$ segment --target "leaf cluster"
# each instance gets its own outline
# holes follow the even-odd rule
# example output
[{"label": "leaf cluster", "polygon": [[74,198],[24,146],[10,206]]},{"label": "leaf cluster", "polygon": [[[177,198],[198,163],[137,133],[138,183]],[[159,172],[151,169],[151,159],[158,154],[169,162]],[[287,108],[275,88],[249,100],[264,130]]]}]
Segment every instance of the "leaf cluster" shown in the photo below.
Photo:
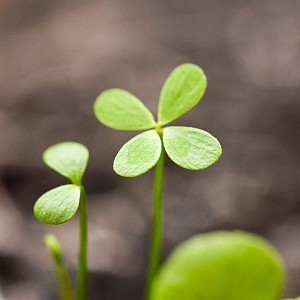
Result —
[{"label": "leaf cluster", "polygon": [[63,142],[50,147],[44,152],[43,159],[46,165],[47,165],[58,173],[67,178],[71,181],[71,183],[54,188],[42,195],[37,201],[34,207],[34,214],[37,219],[44,223],[54,225],[64,223],[72,218],[78,209],[80,201],[80,198],[83,192],[82,181],[83,176],[88,163],[89,153],[86,147],[81,144],[73,142]]},{"label": "leaf cluster", "polygon": [[202,170],[207,168],[214,164],[219,158],[222,152],[221,146],[217,139],[206,131],[194,128],[182,126],[176,126],[164,127],[164,126],[177,119],[194,107],[201,99],[206,89],[207,83],[206,77],[202,69],[193,64],[183,64],[174,69],[169,76],[162,88],[159,101],[157,123],[152,114],[137,97],[126,91],[119,89],[113,89],[107,90],[100,94],[97,98],[94,105],[94,111],[97,119],[105,125],[114,129],[123,130],[146,130],[133,138],[122,147],[115,158],[113,167],[116,173],[125,177],[136,177],[146,172],[155,166],[161,154],[161,152],[165,150],[171,160],[181,167],[191,170]]}]

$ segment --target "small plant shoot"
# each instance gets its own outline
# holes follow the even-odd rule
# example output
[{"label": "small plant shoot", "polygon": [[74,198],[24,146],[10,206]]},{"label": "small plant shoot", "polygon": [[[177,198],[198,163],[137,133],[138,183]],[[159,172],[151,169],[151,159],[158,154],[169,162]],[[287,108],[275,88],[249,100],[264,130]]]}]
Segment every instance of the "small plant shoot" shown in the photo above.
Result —
[{"label": "small plant shoot", "polygon": [[[34,214],[37,219],[44,223],[54,225],[65,223],[73,217],[79,208],[80,213],[79,232],[79,238],[80,242],[79,246],[78,265],[77,288],[77,300],[87,300],[87,206],[86,193],[82,183],[82,179],[88,163],[89,155],[88,149],[84,146],[78,143],[72,142],[62,142],[48,148],[44,153],[43,158],[46,165],[61,175],[69,179],[71,183],[57,187],[43,194],[37,201],[34,207]],[[62,264],[62,255],[59,245],[54,236],[49,236],[45,239],[47,248],[48,248],[54,260],[57,277],[61,292],[62,300],[70,300],[73,293],[70,286],[69,277],[65,268]]]},{"label": "small plant shoot", "polygon": [[60,174],[68,178],[73,184],[69,184],[52,189],[40,197],[37,201],[34,207],[34,213],[37,219],[44,223],[56,225],[66,222],[74,216],[79,206],[81,193],[82,193],[81,180],[87,165],[89,154],[87,148],[80,144],[72,142],[63,142],[50,147],[44,153],[43,157],[45,164]]},{"label": "small plant shoot", "polygon": [[257,236],[242,232],[215,232],[196,236],[178,246],[161,269],[155,280],[151,296],[151,300],[180,300],[184,299],[193,300],[205,299],[214,300],[276,300],[280,299],[284,284],[284,270],[282,261],[275,249],[265,240]]},{"label": "small plant shoot", "polygon": [[55,236],[51,234],[47,234],[45,237],[45,244],[49,252],[53,259],[54,263],[54,268],[58,284],[59,284],[60,295],[60,299],[65,300],[74,300],[75,298],[73,291],[72,283],[65,265],[64,260],[63,254],[59,243]]},{"label": "small plant shoot", "polygon": [[149,300],[151,287],[161,259],[163,226],[163,206],[162,201],[165,152],[175,164],[189,170],[203,170],[214,164],[222,154],[222,149],[218,140],[206,131],[194,128],[182,126],[165,126],[185,114],[199,102],[204,94],[207,84],[206,76],[201,68],[193,64],[183,64],[174,69],[169,76],[162,88],[159,100],[157,122],[153,116],[140,100],[128,92],[120,89],[113,89],[107,90],[100,94],[94,103],[94,111],[97,119],[105,125],[114,129],[125,130],[146,130],[133,138],[122,147],[115,158],[113,166],[116,173],[125,177],[135,177],[141,175],[156,166],[154,185],[154,201],[151,246],[145,295],[145,299]]}]

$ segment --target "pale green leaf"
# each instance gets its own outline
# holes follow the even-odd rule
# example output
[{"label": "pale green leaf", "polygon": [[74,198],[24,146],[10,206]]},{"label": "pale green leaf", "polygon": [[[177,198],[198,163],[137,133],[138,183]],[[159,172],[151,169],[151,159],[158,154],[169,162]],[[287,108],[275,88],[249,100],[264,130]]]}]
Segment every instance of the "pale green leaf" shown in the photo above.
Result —
[{"label": "pale green leaf", "polygon": [[222,153],[222,149],[220,144],[217,139],[207,132],[196,128],[174,126],[176,127],[168,127],[164,129],[163,138],[164,146],[168,155],[173,162],[184,168],[191,170],[202,170],[207,168],[214,164],[218,160]]},{"label": "pale green leaf", "polygon": [[56,274],[57,280],[58,285],[59,283],[59,299],[64,300],[74,300],[75,298],[73,290],[72,282],[65,264],[64,260],[64,256],[59,242],[56,237],[52,234],[47,234],[44,239],[46,246],[52,257],[54,262],[54,270]]},{"label": "pale green leaf", "polygon": [[174,69],[167,79],[161,91],[158,112],[158,122],[160,125],[164,125],[178,118],[184,114],[197,104],[201,99],[206,89],[207,84],[207,80],[203,70],[196,65],[192,64],[183,64]]},{"label": "pale green leaf", "polygon": [[50,147],[44,152],[43,157],[44,162],[51,168],[60,174],[70,179],[74,184],[80,184],[83,175],[87,166],[89,155],[88,149],[83,145],[78,143],[72,142],[61,142],[63,143],[56,144]]},{"label": "pale green leaf", "polygon": [[61,246],[55,235],[49,233],[45,235],[44,240],[46,246],[49,251],[53,257],[55,261],[55,262],[59,263],[62,262],[63,257],[62,253]]},{"label": "pale green leaf", "polygon": [[155,130],[149,130],[138,135],[133,138],[126,143],[120,150],[115,158],[113,167],[116,173],[122,176],[127,177],[135,177],[140,175],[146,172],[154,166],[157,162],[160,156],[161,152],[161,140],[159,136]]},{"label": "pale green leaf", "polygon": [[281,259],[273,247],[266,241],[260,237],[241,232],[214,232],[216,233],[205,234],[197,236],[180,245],[171,255],[159,274],[156,278],[152,292],[151,300],[228,300],[272,300],[279,299],[284,285],[284,271]]},{"label": "pale green leaf", "polygon": [[140,100],[130,93],[124,90],[120,89],[111,89],[103,92],[98,96],[95,102],[94,107],[94,112],[98,120],[105,125],[114,129],[123,130],[143,130],[153,128],[156,124],[153,117],[151,113]]},{"label": "pale green leaf", "polygon": [[68,184],[53,189],[47,192],[40,197],[37,201],[34,207],[34,214],[37,219],[44,223],[49,224],[54,224],[54,225],[63,223],[67,221],[73,217],[77,210],[79,205],[81,192],[80,188],[77,186],[72,184]]}]

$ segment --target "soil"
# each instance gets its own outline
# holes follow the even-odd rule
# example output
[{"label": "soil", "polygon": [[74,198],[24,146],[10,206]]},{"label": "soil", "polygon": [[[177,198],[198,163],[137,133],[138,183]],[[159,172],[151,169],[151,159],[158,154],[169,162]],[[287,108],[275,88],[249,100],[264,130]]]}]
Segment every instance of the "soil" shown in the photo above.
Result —
[{"label": "soil", "polygon": [[223,147],[223,156],[217,164],[204,172],[188,172],[167,161],[165,193],[165,224],[164,257],[180,242],[195,234],[220,229],[241,229],[260,234],[270,240],[283,256],[288,273],[286,296],[300,295],[300,217],[299,152],[300,104],[299,99],[300,77],[300,3],[296,1],[228,1],[190,0],[186,1],[80,0],[67,1],[51,0],[40,1],[0,0],[0,268],[0,288],[6,300],[51,300],[57,298],[51,263],[43,244],[43,235],[47,232],[54,232],[62,242],[69,266],[75,276],[77,243],[77,218],[61,226],[45,226],[33,218],[32,205],[43,192],[66,181],[42,164],[42,151],[51,144],[67,140],[73,140],[86,144],[92,153],[85,181],[89,196],[90,256],[90,299],[139,300],[142,294],[149,239],[153,172],[136,179],[123,179],[112,172],[113,158],[124,143],[136,133],[115,131],[101,125],[93,115],[92,105],[97,95],[106,88],[117,87],[127,89],[139,97],[155,114],[161,86],[169,72],[178,64],[192,62],[201,66],[208,76],[208,89],[202,101],[191,111],[180,119],[176,124],[202,128],[217,136]]}]

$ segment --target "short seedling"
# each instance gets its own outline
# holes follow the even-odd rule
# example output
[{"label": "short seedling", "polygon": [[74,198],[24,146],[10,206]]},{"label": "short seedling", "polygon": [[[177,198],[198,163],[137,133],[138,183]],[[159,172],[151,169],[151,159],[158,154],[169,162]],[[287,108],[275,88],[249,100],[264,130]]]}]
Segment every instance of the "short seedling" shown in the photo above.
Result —
[{"label": "short seedling", "polygon": [[99,95],[94,104],[94,112],[99,121],[110,128],[121,130],[147,130],[128,141],[120,150],[115,158],[113,167],[116,173],[125,177],[136,177],[146,172],[156,165],[154,184],[154,200],[151,245],[145,294],[145,300],[150,299],[150,291],[161,260],[163,227],[163,204],[162,200],[165,156],[165,151],[173,162],[182,167],[191,170],[203,170],[214,164],[219,158],[222,152],[221,146],[217,139],[207,132],[196,128],[175,126],[165,127],[164,126],[177,119],[188,111],[200,101],[206,89],[207,79],[202,69],[192,64],[183,64],[174,69],[166,81],[161,91],[158,109],[158,118],[157,123],[151,113],[140,100],[128,92],[120,89],[112,89],[105,91]]},{"label": "short seedling", "polygon": [[55,236],[51,234],[47,234],[45,237],[45,242],[47,249],[48,247],[49,252],[53,259],[55,273],[59,287],[60,295],[60,299],[63,300],[71,300],[75,299],[72,283],[69,274],[65,265],[64,259],[60,244],[59,243]]},{"label": "short seedling", "polygon": [[[34,207],[34,214],[39,221],[48,224],[56,225],[64,223],[71,219],[75,214],[79,208],[80,215],[79,230],[79,244],[78,267],[76,300],[87,300],[87,205],[86,193],[82,183],[82,178],[88,163],[89,153],[86,147],[78,143],[72,142],[63,142],[50,147],[44,153],[43,157],[44,161],[49,167],[70,180],[73,184],[68,184],[52,189],[41,196],[37,201]],[[50,235],[45,238],[46,244],[54,259],[55,267],[57,278],[60,288],[61,300],[73,300],[74,294],[68,273],[65,268],[61,251],[60,246],[54,236]]]}]

